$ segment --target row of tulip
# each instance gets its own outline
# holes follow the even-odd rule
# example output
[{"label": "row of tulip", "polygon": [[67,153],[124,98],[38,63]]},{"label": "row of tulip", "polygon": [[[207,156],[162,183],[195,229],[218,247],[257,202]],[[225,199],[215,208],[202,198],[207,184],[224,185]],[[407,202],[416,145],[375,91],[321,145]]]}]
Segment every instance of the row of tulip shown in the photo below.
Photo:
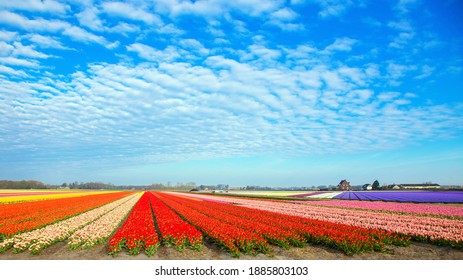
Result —
[{"label": "row of tulip", "polygon": [[160,200],[158,195],[151,193],[146,193],[151,203],[156,219],[156,223],[163,239],[164,243],[175,246],[178,250],[182,250],[187,246],[193,249],[199,250],[202,246],[202,233],[190,224],[181,219],[175,212],[168,207]]},{"label": "row of tulip", "polygon": [[336,196],[340,194],[342,192],[336,191],[332,192],[324,192],[310,196],[310,198],[323,199],[331,199]]},{"label": "row of tulip", "polygon": [[281,228],[274,224],[274,225],[265,224],[258,221],[249,221],[246,216],[246,214],[242,215],[233,215],[230,213],[238,207],[209,201],[200,201],[186,200],[183,198],[174,197],[172,199],[212,218],[219,220],[224,223],[235,226],[254,233],[266,239],[269,243],[280,246],[288,249],[291,245],[301,247],[304,245],[304,240],[299,234]]},{"label": "row of tulip", "polygon": [[305,242],[326,245],[340,250],[347,254],[359,253],[364,251],[383,250],[384,246],[392,243],[398,245],[408,245],[408,239],[403,237],[380,230],[366,229],[355,226],[351,226],[286,215],[272,212],[241,207],[233,205],[208,201],[195,201],[174,196],[170,196],[170,199],[189,208],[221,221],[227,224],[251,231],[258,235],[263,237],[269,242],[283,247],[296,246],[303,246]]},{"label": "row of tulip", "polygon": [[458,248],[463,248],[463,221],[458,219],[453,220],[444,218],[422,216],[411,213],[406,215],[382,212],[382,213],[358,209],[347,209],[312,206],[308,206],[300,204],[284,203],[272,201],[255,200],[226,197],[216,197],[215,199],[241,205],[249,208],[266,210],[279,213],[325,221],[367,228],[385,230],[389,232],[404,234],[411,237],[416,240],[434,243],[441,245],[447,245]]},{"label": "row of tulip", "polygon": [[0,217],[3,217],[0,221],[0,241],[8,237],[21,232],[25,232],[71,217],[83,212],[93,209],[122,198],[130,194],[129,192],[114,192],[110,193],[91,195],[78,197],[39,201],[17,203],[11,204],[0,204]]},{"label": "row of tulip", "polygon": [[270,248],[266,240],[254,232],[237,227],[223,222],[217,219],[208,216],[188,206],[184,198],[179,202],[174,196],[163,194],[158,194],[158,197],[168,206],[192,224],[201,230],[207,236],[228,251],[234,256],[239,256],[243,252],[247,254],[268,253],[270,252]]},{"label": "row of tulip", "polygon": [[155,225],[150,203],[149,193],[145,192],[141,197],[126,220],[109,241],[109,254],[113,255],[117,255],[123,248],[127,249],[130,255],[136,255],[140,253],[143,248],[148,256],[154,255],[159,245],[159,238],[156,232]]},{"label": "row of tulip", "polygon": [[404,213],[413,213],[423,215],[431,215],[449,217],[458,217],[463,218],[463,207],[440,205],[419,204],[390,202],[384,202],[376,201],[378,202],[346,200],[332,200],[328,201],[295,201],[295,203],[333,207],[350,208],[369,210],[373,210],[393,212]]},{"label": "row of tulip", "polygon": [[43,249],[57,242],[62,241],[69,237],[74,232],[78,229],[90,223],[130,199],[130,197],[125,197],[100,207],[75,216],[65,220],[37,229],[29,232],[21,233],[7,239],[0,243],[0,252],[3,252],[13,246],[13,252],[17,253],[29,249],[30,253],[37,254]]},{"label": "row of tulip", "polygon": [[11,203],[28,202],[35,201],[48,200],[68,198],[84,196],[90,195],[101,194],[105,192],[55,192],[57,193],[49,192],[50,193],[39,192],[35,193],[31,192],[32,193],[23,193],[25,194],[17,193],[14,195],[0,195],[0,204]]},{"label": "row of tulip", "polygon": [[68,239],[68,244],[71,249],[75,249],[80,247],[85,248],[90,248],[97,244],[99,244],[106,240],[120,225],[140,198],[140,193],[132,196],[129,200],[105,214],[93,222],[74,232]]}]

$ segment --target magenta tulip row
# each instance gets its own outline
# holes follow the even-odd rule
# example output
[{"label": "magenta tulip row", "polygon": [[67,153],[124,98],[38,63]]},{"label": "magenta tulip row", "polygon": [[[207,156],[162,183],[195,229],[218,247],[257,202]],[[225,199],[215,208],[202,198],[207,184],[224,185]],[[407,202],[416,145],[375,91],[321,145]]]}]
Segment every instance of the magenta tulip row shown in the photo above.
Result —
[{"label": "magenta tulip row", "polygon": [[418,204],[406,203],[386,202],[354,201],[334,200],[329,201],[297,201],[296,203],[311,205],[327,206],[332,207],[354,208],[358,209],[375,210],[419,214],[438,215],[454,217],[463,217],[463,207],[440,205]]}]

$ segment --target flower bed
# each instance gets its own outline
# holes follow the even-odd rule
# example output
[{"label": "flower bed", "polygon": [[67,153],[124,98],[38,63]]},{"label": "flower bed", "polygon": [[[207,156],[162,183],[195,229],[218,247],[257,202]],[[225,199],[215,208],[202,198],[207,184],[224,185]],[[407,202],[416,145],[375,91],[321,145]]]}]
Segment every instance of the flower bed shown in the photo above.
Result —
[{"label": "flower bed", "polygon": [[265,239],[250,231],[246,230],[224,223],[219,220],[212,218],[189,207],[182,203],[175,201],[173,196],[163,194],[159,196],[164,203],[186,219],[188,221],[203,231],[206,235],[228,251],[234,256],[239,256],[241,252],[249,254],[268,253],[270,249]]},{"label": "flower bed", "polygon": [[71,249],[75,249],[80,247],[87,248],[93,247],[96,244],[102,243],[104,241],[117,229],[123,220],[138,201],[140,197],[139,194],[135,195],[125,202],[86,226],[74,232],[68,239],[68,244]]},{"label": "flower bed", "polygon": [[187,246],[191,248],[199,250],[202,245],[202,233],[190,224],[181,219],[177,214],[162,202],[156,193],[146,193],[151,203],[156,219],[156,223],[161,234],[163,241],[167,244],[174,245],[177,249],[182,250]]},{"label": "flower bed", "polygon": [[145,192],[135,206],[124,223],[123,224],[109,241],[109,254],[114,255],[120,252],[122,248],[126,248],[130,255],[136,255],[140,253],[142,249],[146,251],[144,252],[149,256],[153,255],[156,251],[159,244],[159,239],[154,224],[154,220],[150,204],[149,193]]},{"label": "flower bed", "polygon": [[452,217],[463,217],[463,207],[460,207],[441,205],[413,204],[409,203],[405,203],[385,202],[377,201],[373,202],[367,201],[355,201],[333,200],[328,201],[294,201],[294,203],[299,203],[308,205],[327,206],[332,207],[351,208],[369,210],[374,210],[395,212],[406,213],[412,213],[426,215],[438,215]]},{"label": "flower bed", "polygon": [[230,211],[234,210],[235,206],[215,202],[205,201],[199,202],[177,197],[169,197],[177,202],[189,207],[207,216],[221,221],[227,224],[241,228],[245,230],[251,231],[264,238],[270,243],[287,248],[288,248],[292,245],[302,246],[304,241],[298,233],[291,232],[281,228],[259,222],[260,221],[251,221],[246,218],[246,214],[242,216],[238,215],[231,215]]}]

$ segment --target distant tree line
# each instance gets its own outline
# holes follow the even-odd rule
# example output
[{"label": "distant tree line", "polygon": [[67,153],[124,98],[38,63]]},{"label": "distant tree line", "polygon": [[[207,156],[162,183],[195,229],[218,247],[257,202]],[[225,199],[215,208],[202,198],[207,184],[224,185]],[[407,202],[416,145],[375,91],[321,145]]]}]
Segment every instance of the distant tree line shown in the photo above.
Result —
[{"label": "distant tree line", "polygon": [[38,181],[30,180],[13,181],[9,180],[0,180],[0,189],[49,189],[50,187]]},{"label": "distant tree line", "polygon": [[114,185],[109,183],[93,182],[89,182],[83,183],[75,182],[73,183],[64,183],[59,186],[54,186],[54,188],[84,189],[97,189],[120,190],[189,190],[196,187],[196,183],[192,182],[186,183],[180,183],[172,184],[170,181],[165,184],[161,183],[155,183],[148,185]]},{"label": "distant tree line", "polygon": [[66,184],[68,183],[64,183],[59,187],[63,188],[76,189],[102,189],[107,190],[114,189],[118,188],[115,185],[107,183],[97,182],[85,182],[87,183],[80,182],[82,183],[76,182],[72,182],[74,183]]}]

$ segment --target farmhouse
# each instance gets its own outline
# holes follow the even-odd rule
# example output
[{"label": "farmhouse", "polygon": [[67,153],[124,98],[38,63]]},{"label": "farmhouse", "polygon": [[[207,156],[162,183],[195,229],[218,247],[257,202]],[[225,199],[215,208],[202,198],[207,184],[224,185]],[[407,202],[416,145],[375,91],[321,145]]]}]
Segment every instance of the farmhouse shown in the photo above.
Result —
[{"label": "farmhouse", "polygon": [[347,191],[351,190],[351,188],[350,183],[346,180],[345,179],[343,180],[338,184],[337,189],[339,189],[343,191]]}]

